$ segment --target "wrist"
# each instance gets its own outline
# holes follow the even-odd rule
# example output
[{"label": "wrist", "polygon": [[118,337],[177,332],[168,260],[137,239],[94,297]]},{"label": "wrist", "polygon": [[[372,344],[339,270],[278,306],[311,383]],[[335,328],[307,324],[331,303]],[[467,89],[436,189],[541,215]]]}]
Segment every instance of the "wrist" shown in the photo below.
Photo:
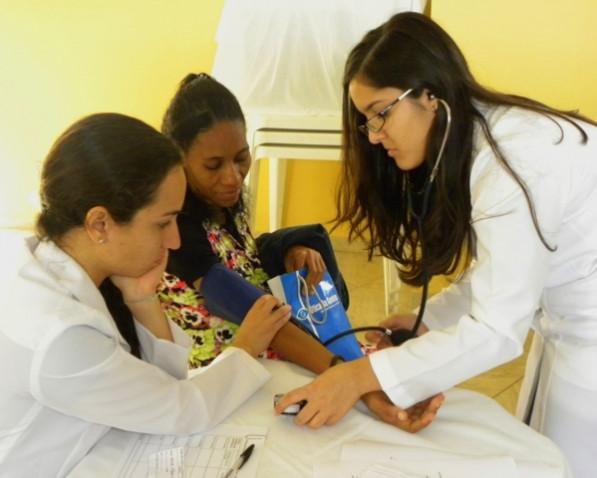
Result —
[{"label": "wrist", "polygon": [[241,349],[251,356],[251,357],[256,358],[259,356],[259,353],[256,353],[253,349],[249,344],[245,343],[241,340],[237,340],[235,339],[231,344],[231,346]]},{"label": "wrist", "polygon": [[334,366],[339,364],[345,362],[344,358],[338,355],[334,355],[331,359],[329,364],[329,368],[334,367]]},{"label": "wrist", "polygon": [[348,363],[350,364],[354,364],[353,377],[355,385],[359,391],[361,396],[370,392],[380,390],[381,386],[373,370],[368,357],[364,357]]},{"label": "wrist", "polygon": [[135,305],[142,304],[151,303],[159,299],[157,293],[154,293],[149,295],[132,298],[123,297],[124,302],[127,306],[130,305]]}]

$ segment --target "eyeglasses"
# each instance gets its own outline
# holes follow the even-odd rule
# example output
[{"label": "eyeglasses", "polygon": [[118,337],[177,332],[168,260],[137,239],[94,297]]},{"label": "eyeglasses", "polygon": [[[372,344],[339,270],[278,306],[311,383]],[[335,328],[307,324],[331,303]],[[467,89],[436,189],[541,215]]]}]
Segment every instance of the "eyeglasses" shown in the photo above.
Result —
[{"label": "eyeglasses", "polygon": [[402,100],[413,91],[413,87],[404,92],[397,98],[379,112],[360,125],[358,125],[358,129],[364,134],[367,135],[371,132],[376,133],[380,132],[383,127],[392,107],[394,106]]}]

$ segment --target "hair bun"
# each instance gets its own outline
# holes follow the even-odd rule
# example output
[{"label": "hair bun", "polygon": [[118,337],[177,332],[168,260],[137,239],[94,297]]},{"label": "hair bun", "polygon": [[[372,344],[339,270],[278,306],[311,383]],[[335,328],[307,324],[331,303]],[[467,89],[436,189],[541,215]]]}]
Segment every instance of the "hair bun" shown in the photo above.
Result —
[{"label": "hair bun", "polygon": [[197,74],[195,73],[190,73],[185,76],[181,82],[180,85],[181,88],[186,86],[192,83],[196,80],[212,79],[212,78],[209,74],[202,72]]}]

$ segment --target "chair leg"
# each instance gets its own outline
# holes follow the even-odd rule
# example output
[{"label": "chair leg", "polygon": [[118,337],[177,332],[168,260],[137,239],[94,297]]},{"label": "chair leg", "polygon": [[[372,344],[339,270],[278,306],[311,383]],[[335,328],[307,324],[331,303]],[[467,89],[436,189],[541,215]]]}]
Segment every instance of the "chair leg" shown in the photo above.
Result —
[{"label": "chair leg", "polygon": [[260,166],[261,161],[254,157],[247,180],[248,180],[248,189],[249,211],[249,217],[251,230],[254,232],[255,230],[257,207]]},{"label": "chair leg", "polygon": [[386,317],[397,312],[399,291],[401,284],[398,275],[395,262],[384,257],[382,260],[383,267],[384,285],[385,311]]},{"label": "chair leg", "polygon": [[286,169],[286,160],[279,158],[269,158],[269,230],[272,231],[276,230],[282,225],[282,214],[283,210],[285,189]]}]

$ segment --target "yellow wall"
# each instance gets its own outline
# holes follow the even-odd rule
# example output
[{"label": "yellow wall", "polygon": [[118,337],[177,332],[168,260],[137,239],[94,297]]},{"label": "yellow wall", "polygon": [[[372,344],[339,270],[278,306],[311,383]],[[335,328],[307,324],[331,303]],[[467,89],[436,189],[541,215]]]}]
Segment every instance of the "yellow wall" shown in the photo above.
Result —
[{"label": "yellow wall", "polygon": [[583,113],[597,120],[597,1],[591,0],[432,0],[430,16],[449,32],[463,51],[473,72],[479,81],[496,89],[532,97],[554,106],[566,109],[579,109]]},{"label": "yellow wall", "polygon": [[214,36],[224,0],[174,0],[166,2],[158,0],[0,0],[0,166],[0,226],[27,225],[36,209],[28,199],[37,192],[39,167],[52,142],[63,129],[81,116],[100,111],[115,111],[138,117],[157,127],[167,104],[181,78],[190,71],[210,71],[215,50]]},{"label": "yellow wall", "polygon": [[[28,199],[37,192],[39,165],[54,138],[69,124],[81,116],[99,111],[116,111],[136,116],[157,127],[166,105],[180,79],[189,71],[210,71],[215,50],[214,36],[224,0],[175,0],[168,2],[156,0],[1,0],[0,15],[0,179],[0,226],[29,223],[35,209]],[[431,15],[449,31],[461,46],[478,78],[489,86],[534,97],[564,108],[579,108],[584,113],[597,119],[597,67],[595,59],[597,4],[594,0],[483,0],[432,0]],[[288,167],[287,193],[283,221],[285,225],[330,220],[334,213],[334,188],[340,165],[334,162],[291,161]],[[267,229],[266,197],[261,193],[258,202],[257,230]],[[267,182],[267,168],[263,168],[262,185]]]},{"label": "yellow wall", "polygon": [[[579,109],[582,113],[597,120],[597,0],[572,0],[568,2],[559,0],[432,0],[429,6],[432,18],[441,24],[461,47],[476,78],[487,86],[507,92],[528,96],[564,109]],[[288,171],[289,179],[283,222],[287,224],[329,220],[333,215],[334,209],[333,190],[340,169],[338,163],[322,162],[300,162],[292,161]],[[257,227],[267,228],[266,211],[263,206],[258,215]]]}]

